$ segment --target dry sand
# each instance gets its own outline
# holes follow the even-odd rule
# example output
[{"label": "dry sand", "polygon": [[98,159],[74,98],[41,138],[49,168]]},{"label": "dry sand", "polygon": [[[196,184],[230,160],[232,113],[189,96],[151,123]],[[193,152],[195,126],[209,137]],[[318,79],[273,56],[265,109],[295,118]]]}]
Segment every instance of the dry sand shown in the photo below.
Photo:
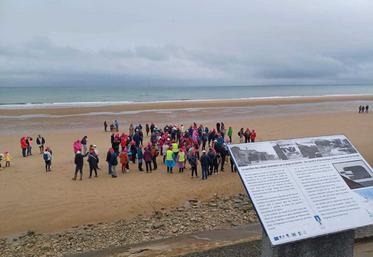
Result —
[{"label": "dry sand", "polygon": [[[244,191],[237,175],[230,172],[228,165],[224,173],[211,177],[206,181],[191,179],[189,169],[183,174],[166,175],[163,165],[151,174],[139,173],[133,164],[129,174],[120,174],[116,180],[107,175],[107,170],[104,162],[106,150],[110,143],[110,133],[105,133],[101,125],[104,119],[120,118],[122,128],[126,131],[130,122],[134,123],[152,121],[162,125],[167,122],[188,125],[193,121],[211,126],[218,120],[224,121],[226,126],[232,125],[234,129],[234,139],[237,143],[237,128],[248,127],[257,129],[259,141],[276,139],[338,134],[346,134],[369,163],[373,165],[373,138],[371,134],[373,123],[372,114],[356,114],[356,106],[362,103],[372,104],[370,97],[359,98],[308,99],[293,99],[286,102],[273,100],[264,102],[259,106],[243,101],[205,103],[187,104],[177,103],[150,106],[144,109],[161,109],[163,110],[117,114],[84,115],[89,112],[119,112],[131,110],[128,106],[116,106],[82,109],[64,109],[1,111],[0,115],[12,116],[16,115],[46,113],[56,115],[52,117],[36,118],[1,118],[0,131],[0,151],[9,150],[14,159],[11,168],[0,169],[0,236],[5,236],[29,230],[44,232],[51,232],[86,223],[117,220],[151,212],[155,209],[164,208],[182,204],[187,200],[195,197],[206,199],[216,193],[229,195]],[[73,162],[72,141],[85,135],[88,136],[89,143],[96,144],[101,153],[101,170],[98,178],[88,179],[86,162],[83,181],[71,181],[74,167]],[[22,158],[19,148],[19,139],[24,133],[35,138],[39,132],[44,136],[54,152],[53,169],[51,173],[44,173],[43,160],[35,146],[31,157]],[[59,116],[59,115],[81,114],[77,116]]]}]

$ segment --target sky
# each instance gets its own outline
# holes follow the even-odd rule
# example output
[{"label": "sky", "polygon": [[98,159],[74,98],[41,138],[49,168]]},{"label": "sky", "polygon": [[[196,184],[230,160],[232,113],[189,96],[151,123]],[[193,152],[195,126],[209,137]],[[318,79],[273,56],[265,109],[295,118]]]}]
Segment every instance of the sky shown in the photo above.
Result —
[{"label": "sky", "polygon": [[41,85],[55,86],[108,84],[119,85],[233,85],[292,84],[368,84],[373,82],[373,0],[367,0],[265,0],[147,0],[128,1],[124,0],[0,0],[0,86],[18,86]]}]

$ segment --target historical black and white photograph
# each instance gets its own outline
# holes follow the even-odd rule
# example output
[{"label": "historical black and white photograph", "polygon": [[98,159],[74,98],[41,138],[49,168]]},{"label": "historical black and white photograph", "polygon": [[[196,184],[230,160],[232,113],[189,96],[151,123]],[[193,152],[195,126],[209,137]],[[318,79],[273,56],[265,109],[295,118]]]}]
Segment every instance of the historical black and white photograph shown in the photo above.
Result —
[{"label": "historical black and white photograph", "polygon": [[273,148],[276,152],[280,159],[285,160],[295,160],[302,159],[303,157],[298,147],[294,142],[295,141],[277,141],[273,146]]},{"label": "historical black and white photograph", "polygon": [[369,187],[373,186],[373,173],[371,169],[361,160],[356,160],[358,161],[350,161],[346,162],[334,163],[333,165],[351,189],[355,189],[360,188]]},{"label": "historical black and white photograph", "polygon": [[305,158],[309,159],[318,158],[322,157],[322,156],[318,148],[312,140],[308,140],[306,141],[297,142],[296,145],[300,151],[300,152],[304,159]]},{"label": "historical black and white photograph", "polygon": [[266,142],[267,143],[244,144],[239,145],[231,147],[231,151],[239,167],[250,165],[259,164],[259,163],[275,161],[279,161],[280,159],[270,143]]},{"label": "historical black and white photograph", "polygon": [[324,157],[334,156],[357,153],[356,152],[354,148],[346,138],[333,138],[329,139],[317,139],[315,140],[315,144],[319,150],[321,155]]}]

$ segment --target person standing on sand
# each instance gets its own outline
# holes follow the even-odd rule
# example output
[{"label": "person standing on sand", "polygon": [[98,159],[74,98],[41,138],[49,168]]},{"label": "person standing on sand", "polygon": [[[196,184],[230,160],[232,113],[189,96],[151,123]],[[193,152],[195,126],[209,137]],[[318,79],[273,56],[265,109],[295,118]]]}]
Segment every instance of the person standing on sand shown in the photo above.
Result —
[{"label": "person standing on sand", "polygon": [[9,152],[8,151],[4,153],[5,168],[6,167],[10,167],[12,159],[12,158]]},{"label": "person standing on sand", "polygon": [[139,171],[143,171],[142,165],[143,159],[144,155],[143,157],[142,147],[141,145],[137,147],[137,153],[138,167]]},{"label": "person standing on sand", "polygon": [[99,176],[97,174],[98,160],[99,160],[97,155],[96,154],[94,150],[94,148],[91,148],[88,155],[88,160],[87,160],[89,164],[89,178],[93,177],[92,176],[93,170],[95,173],[95,177]]},{"label": "person standing on sand", "polygon": [[146,130],[146,136],[148,136],[150,131],[150,128],[148,123],[147,122],[145,126]]},{"label": "person standing on sand", "polygon": [[82,149],[82,146],[79,139],[77,139],[73,144],[73,150],[75,154],[79,151],[83,150]]},{"label": "person standing on sand", "polygon": [[205,150],[203,150],[202,153],[201,160],[200,158],[202,173],[202,180],[203,180],[207,179],[208,175],[208,171],[210,162],[209,156],[207,155]]},{"label": "person standing on sand", "polygon": [[87,152],[87,142],[88,144],[87,138],[89,137],[85,136],[84,136],[81,141],[82,142],[80,142],[83,148],[83,154],[84,156]]},{"label": "person standing on sand", "polygon": [[129,134],[131,138],[133,138],[134,132],[134,127],[132,123],[131,123],[129,127]]},{"label": "person standing on sand", "polygon": [[184,171],[186,158],[184,149],[182,148],[181,148],[177,156],[177,162],[179,170],[179,173],[183,173]]},{"label": "person standing on sand", "polygon": [[116,132],[119,132],[119,122],[116,118],[116,120],[114,120],[114,124]]},{"label": "person standing on sand", "polygon": [[45,149],[44,153],[43,151],[43,158],[45,162],[45,170],[46,172],[50,172],[51,170],[52,155],[51,152],[48,151],[48,149]]},{"label": "person standing on sand", "polygon": [[166,152],[165,164],[167,167],[167,173],[173,174],[172,170],[175,165],[174,157],[173,157],[174,155],[173,150],[172,152],[171,147],[169,147],[169,148]]},{"label": "person standing on sand", "polygon": [[28,156],[32,155],[32,147],[33,139],[31,137],[27,137],[26,139],[27,147],[27,151],[26,155]]},{"label": "person standing on sand", "polygon": [[144,151],[143,155],[146,167],[146,172],[149,173],[147,172],[152,172],[152,168],[151,164],[152,162],[152,158],[150,146],[147,146]]},{"label": "person standing on sand", "polygon": [[358,113],[361,113],[362,109],[362,106],[360,104],[359,108]]},{"label": "person standing on sand", "polygon": [[239,142],[242,143],[243,143],[244,131],[244,130],[242,127],[238,133],[239,138]]},{"label": "person standing on sand", "polygon": [[209,158],[209,168],[208,175],[212,175],[214,170],[214,165],[216,157],[216,153],[214,149],[211,147],[209,150],[209,152],[207,154]]},{"label": "person standing on sand", "polygon": [[233,130],[231,126],[229,126],[227,134],[229,138],[229,142],[232,143],[232,140]]},{"label": "person standing on sand", "polygon": [[237,172],[237,169],[232,156],[230,153],[230,161],[231,171],[232,173]]},{"label": "person standing on sand", "polygon": [[254,143],[256,139],[256,132],[257,131],[253,130],[250,135],[250,139],[252,143],[253,142]]},{"label": "person standing on sand", "polygon": [[117,158],[118,156],[117,152],[113,151],[111,154],[110,159],[110,164],[111,170],[110,175],[111,173],[112,178],[116,178],[117,177],[116,168],[117,164],[118,166],[118,162]]},{"label": "person standing on sand", "polygon": [[196,178],[197,176],[198,178],[197,168],[198,164],[198,160],[195,154],[195,152],[192,152],[188,159],[189,163],[191,167],[191,175],[193,179],[195,173]]},{"label": "person standing on sand", "polygon": [[2,162],[4,158],[4,154],[2,153],[0,153],[0,169],[2,166]]},{"label": "person standing on sand", "polygon": [[108,175],[111,175],[111,162],[110,162],[112,154],[114,153],[114,149],[113,148],[109,148],[108,153],[107,151],[106,161],[108,164]]},{"label": "person standing on sand", "polygon": [[366,105],[365,110],[366,113],[368,113],[369,107],[369,105]]},{"label": "person standing on sand", "polygon": [[131,144],[130,148],[131,156],[132,163],[135,164],[136,162],[137,148],[134,141],[132,141]]},{"label": "person standing on sand", "polygon": [[27,136],[23,136],[20,141],[20,143],[22,151],[22,156],[25,157],[26,157],[27,146],[26,137]]},{"label": "person standing on sand", "polygon": [[157,145],[155,144],[153,144],[151,148],[152,159],[153,165],[153,169],[156,170],[157,168],[157,158],[159,154],[159,152],[157,148]]},{"label": "person standing on sand", "polygon": [[75,155],[75,159],[74,162],[76,166],[75,169],[75,173],[73,179],[74,181],[75,179],[76,181],[78,172],[80,173],[80,180],[82,180],[83,172],[83,167],[84,161],[83,163],[84,157],[87,155],[83,155],[80,151],[77,151]]},{"label": "person standing on sand", "polygon": [[108,125],[106,119],[104,122],[104,131],[107,132],[107,129]]},{"label": "person standing on sand", "polygon": [[120,154],[119,157],[121,165],[121,170],[124,175],[125,172],[129,172],[129,164],[127,148],[124,148]]},{"label": "person standing on sand", "polygon": [[44,149],[45,141],[44,137],[43,137],[40,135],[39,134],[36,140],[36,142],[39,148],[40,152],[40,154],[43,154],[44,153]]}]

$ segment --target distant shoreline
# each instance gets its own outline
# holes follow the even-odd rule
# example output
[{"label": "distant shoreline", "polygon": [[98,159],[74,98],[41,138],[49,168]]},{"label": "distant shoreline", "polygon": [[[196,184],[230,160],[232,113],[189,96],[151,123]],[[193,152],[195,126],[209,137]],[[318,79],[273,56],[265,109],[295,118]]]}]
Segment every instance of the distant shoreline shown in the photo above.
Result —
[{"label": "distant shoreline", "polygon": [[261,97],[234,99],[217,99],[195,100],[164,101],[148,102],[102,102],[98,104],[84,103],[80,106],[75,106],[71,103],[66,105],[61,104],[41,105],[37,106],[33,105],[22,105],[22,107],[9,105],[0,105],[0,117],[4,118],[12,116],[29,115],[73,115],[93,113],[100,113],[104,115],[106,113],[111,114],[124,111],[129,112],[139,111],[180,109],[226,107],[241,107],[263,105],[275,105],[298,104],[349,101],[373,101],[373,95],[327,95],[323,96],[299,96],[277,97]]},{"label": "distant shoreline", "polygon": [[176,99],[170,100],[148,101],[145,102],[141,101],[104,101],[82,102],[67,102],[45,103],[38,102],[32,103],[24,103],[4,104],[0,103],[0,110],[34,109],[76,108],[84,107],[85,108],[105,107],[114,106],[124,105],[139,104],[149,104],[176,103],[183,102],[187,103],[212,102],[224,101],[222,102],[231,101],[247,101],[270,100],[283,100],[296,99],[303,100],[301,99],[342,98],[350,97],[357,98],[361,98],[372,97],[373,100],[373,95],[367,94],[334,94],[330,95],[302,96],[293,95],[295,96],[277,96],[259,97],[237,98],[227,98],[205,99]]}]

